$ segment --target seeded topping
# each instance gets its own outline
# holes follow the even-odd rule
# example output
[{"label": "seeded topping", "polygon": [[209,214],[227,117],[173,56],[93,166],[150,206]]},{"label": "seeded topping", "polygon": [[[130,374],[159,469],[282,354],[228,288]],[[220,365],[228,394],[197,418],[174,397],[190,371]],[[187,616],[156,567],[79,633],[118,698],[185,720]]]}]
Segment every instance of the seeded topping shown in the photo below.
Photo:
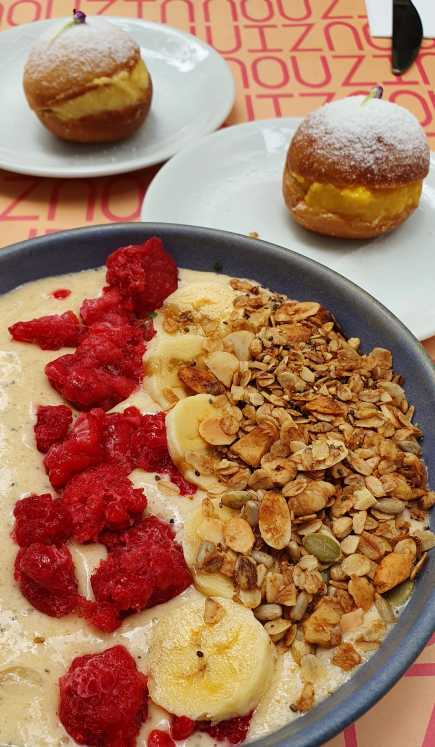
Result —
[{"label": "seeded topping", "polygon": [[[412,581],[424,565],[428,550],[435,544],[434,534],[425,528],[428,510],[435,502],[435,492],[429,490],[420,446],[421,430],[413,423],[414,407],[408,402],[400,375],[393,372],[391,352],[380,347],[363,354],[358,337],[346,339],[332,315],[315,301],[298,302],[244,280],[230,281],[236,293],[228,319],[207,319],[204,309],[194,310],[178,325],[181,314],[174,304],[162,310],[163,322],[172,319],[165,332],[203,334],[204,344],[188,371],[180,363],[179,378],[188,383],[186,397],[198,397],[192,381],[219,382],[222,389],[211,401],[217,415],[204,414],[197,427],[207,450],[184,453],[187,465],[195,468],[198,479],[215,477],[214,486],[186,531],[188,559],[200,591],[231,596],[250,609],[265,628],[279,652],[290,650],[297,664],[320,649],[331,649],[331,663],[347,672],[357,667],[366,653],[377,647],[396,618],[395,608],[409,597]],[[304,713],[315,701],[314,664],[305,665],[310,672],[293,710]],[[387,597],[398,588],[398,605]],[[206,607],[211,621],[215,613],[208,600]]]}]

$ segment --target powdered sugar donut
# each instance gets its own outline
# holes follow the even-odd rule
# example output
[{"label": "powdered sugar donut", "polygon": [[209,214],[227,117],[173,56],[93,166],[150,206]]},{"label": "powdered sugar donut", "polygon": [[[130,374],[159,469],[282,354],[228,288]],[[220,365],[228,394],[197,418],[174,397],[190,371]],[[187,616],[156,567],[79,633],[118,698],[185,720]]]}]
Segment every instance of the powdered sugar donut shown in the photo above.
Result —
[{"label": "powdered sugar donut", "polygon": [[80,142],[104,142],[115,141],[129,136],[141,126],[149,110],[152,96],[152,84],[150,75],[141,57],[139,46],[124,30],[99,17],[87,17],[82,13],[76,11],[71,22],[57,27],[53,27],[33,45],[25,66],[23,84],[28,103],[40,120],[52,133],[65,140]]},{"label": "powdered sugar donut", "polygon": [[429,149],[424,132],[415,117],[403,107],[375,97],[353,96],[326,105],[308,115],[298,128],[289,147],[283,178],[283,191],[285,202],[295,220],[306,228],[322,234],[352,238],[368,238],[390,231],[404,221],[418,206],[422,188],[422,181],[429,170]]}]

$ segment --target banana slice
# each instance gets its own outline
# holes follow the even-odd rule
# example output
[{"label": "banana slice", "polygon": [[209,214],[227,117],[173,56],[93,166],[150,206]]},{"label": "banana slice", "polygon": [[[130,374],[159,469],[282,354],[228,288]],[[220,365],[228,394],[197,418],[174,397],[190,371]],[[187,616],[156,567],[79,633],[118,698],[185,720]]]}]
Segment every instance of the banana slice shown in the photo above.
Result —
[{"label": "banana slice", "polygon": [[218,721],[246,714],[255,708],[269,684],[275,665],[273,646],[264,628],[255,618],[251,611],[227,599],[219,598],[214,600],[222,607],[222,613],[214,623],[205,623],[205,600],[196,600],[173,610],[159,622],[154,631],[149,654],[149,689],[152,700],[171,713],[179,716],[183,715],[195,720],[204,719]]},{"label": "banana slice", "polygon": [[237,294],[229,284],[229,278],[225,276],[213,280],[207,279],[205,277],[198,277],[195,282],[189,281],[186,285],[181,284],[177,290],[166,299],[165,304],[175,304],[182,311],[193,311],[202,312],[211,319],[224,320],[230,316],[233,310],[233,302]]},{"label": "banana slice", "polygon": [[[209,573],[195,570],[195,563],[201,543],[205,540],[212,539],[213,535],[208,532],[210,523],[205,516],[200,505],[185,519],[183,533],[182,545],[185,559],[192,572],[196,588],[207,596],[217,596],[232,599],[236,592],[235,586],[230,578],[220,573]],[[237,512],[224,506],[219,506],[219,500],[213,499],[214,513],[213,521],[223,527],[225,522],[237,515]]]},{"label": "banana slice", "polygon": [[[172,460],[186,479],[206,490],[213,493],[223,492],[225,488],[216,478],[207,471],[206,462],[210,455],[210,448],[199,433],[199,424],[208,419],[224,416],[224,411],[214,405],[217,398],[207,394],[197,394],[181,400],[170,410],[166,418],[168,449]],[[199,468],[203,462],[203,467]]]},{"label": "banana slice", "polygon": [[160,332],[151,342],[144,358],[144,362],[146,369],[146,375],[144,381],[144,388],[153,399],[165,410],[169,409],[178,399],[182,399],[187,396],[186,391],[177,374],[179,366],[195,360],[202,351],[205,338],[199,335],[191,334],[178,334],[171,336]]}]

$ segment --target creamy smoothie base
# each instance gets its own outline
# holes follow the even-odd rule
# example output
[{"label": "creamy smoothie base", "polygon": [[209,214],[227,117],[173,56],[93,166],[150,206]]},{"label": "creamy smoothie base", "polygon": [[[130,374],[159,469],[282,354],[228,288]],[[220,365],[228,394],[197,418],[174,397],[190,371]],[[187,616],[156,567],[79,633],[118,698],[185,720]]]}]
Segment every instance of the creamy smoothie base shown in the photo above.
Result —
[{"label": "creamy smoothie base", "polygon": [[[135,659],[139,670],[148,673],[148,652],[153,632],[162,617],[175,608],[206,596],[192,586],[171,601],[128,617],[116,632],[105,634],[92,629],[79,617],[72,615],[59,619],[50,618],[31,607],[13,581],[13,568],[17,547],[10,535],[13,525],[13,508],[17,500],[30,493],[54,493],[39,454],[35,447],[33,430],[36,406],[62,403],[62,399],[51,387],[44,373],[44,366],[57,355],[51,351],[42,351],[37,346],[17,343],[10,339],[8,327],[19,320],[61,313],[68,308],[77,312],[84,297],[97,297],[104,284],[105,268],[31,282],[0,297],[0,465],[2,569],[0,587],[0,744],[22,747],[57,747],[77,744],[66,733],[58,718],[58,680],[67,670],[75,657],[104,650],[116,644],[123,644]],[[254,712],[248,735],[249,741],[273,731],[300,715],[301,711],[290,708],[299,700],[304,683],[312,682],[317,703],[346,681],[355,669],[347,671],[331,662],[337,646],[325,648],[301,641],[300,660],[278,640],[275,645],[280,650],[269,687]],[[189,308],[189,288],[193,289],[194,304],[198,301],[198,287],[203,288],[204,300],[195,307],[219,316],[222,310],[207,304],[207,287],[219,284],[223,305],[238,294],[250,294],[250,285],[230,290],[230,279],[222,275],[181,270],[179,288],[154,320],[157,332],[145,356],[150,376],[149,382],[113,409],[120,412],[133,404],[144,413],[159,412],[170,393],[162,390],[159,402],[150,396],[160,375],[155,353],[160,340],[193,333],[179,327],[173,307],[179,296]],[[201,488],[191,497],[180,496],[163,480],[137,469],[130,476],[135,487],[142,487],[148,499],[147,512],[172,523],[179,542],[185,541],[183,528],[201,509],[206,493]],[[387,632],[389,624],[372,603],[360,616],[358,625],[342,630],[342,642],[354,642],[363,663]],[[92,599],[90,576],[107,553],[101,544],[81,545],[69,542],[81,594]],[[150,701],[150,714],[137,739],[137,744],[142,747],[153,728],[168,729],[168,718],[166,712]],[[426,520],[424,513],[411,515],[405,504],[403,517],[412,533],[424,531]],[[336,543],[340,544],[349,536],[359,537],[364,530],[355,525],[354,511],[351,529],[337,532]],[[211,744],[213,740],[204,733],[195,733],[186,741],[190,744]],[[54,299],[51,292],[60,287],[70,289],[71,295],[63,301]],[[386,493],[356,512],[361,522],[376,501],[388,497]],[[417,546],[421,556],[432,544],[427,532],[426,539]],[[281,490],[281,486],[266,481],[258,490]],[[337,577],[337,590],[346,591],[350,573],[345,582]],[[222,492],[213,488],[212,499],[218,501]],[[364,420],[364,413],[358,412],[354,420]],[[323,423],[331,422],[330,414],[326,413]],[[365,641],[366,645],[358,648],[357,639]],[[390,402],[387,396],[382,403],[387,409]],[[317,463],[305,469],[319,469]],[[293,506],[297,497],[289,495]],[[316,517],[307,516],[307,523]]]}]

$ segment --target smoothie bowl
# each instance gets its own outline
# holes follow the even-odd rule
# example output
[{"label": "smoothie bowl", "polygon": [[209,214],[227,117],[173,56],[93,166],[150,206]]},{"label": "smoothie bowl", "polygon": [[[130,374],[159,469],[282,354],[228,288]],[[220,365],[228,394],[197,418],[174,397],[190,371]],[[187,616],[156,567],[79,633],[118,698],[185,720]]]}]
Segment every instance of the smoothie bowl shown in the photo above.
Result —
[{"label": "smoothie bowl", "polygon": [[23,243],[0,252],[0,343],[2,494],[1,676],[0,743],[26,747],[84,744],[99,747],[171,747],[178,743],[318,746],[364,712],[391,687],[419,653],[432,632],[435,610],[433,545],[429,514],[435,498],[429,486],[435,463],[435,374],[418,341],[384,308],[356,286],[321,265],[264,242],[213,230],[163,224],[123,224],[73,230]]}]

